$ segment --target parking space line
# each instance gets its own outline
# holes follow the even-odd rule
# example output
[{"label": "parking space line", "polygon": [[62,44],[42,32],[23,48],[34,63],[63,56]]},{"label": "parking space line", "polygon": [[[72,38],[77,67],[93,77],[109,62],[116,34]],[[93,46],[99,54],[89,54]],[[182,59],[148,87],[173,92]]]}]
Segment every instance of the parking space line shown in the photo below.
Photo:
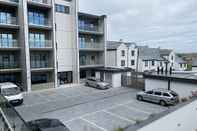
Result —
[{"label": "parking space line", "polygon": [[151,115],[153,113],[149,112],[148,112],[138,108],[127,106],[129,105],[122,105],[125,107],[129,109],[133,110],[144,113],[148,115]]},{"label": "parking space line", "polygon": [[96,124],[95,123],[88,120],[84,118],[79,118],[84,121],[85,121],[90,124],[99,129],[103,131],[108,131],[106,129]]},{"label": "parking space line", "polygon": [[111,112],[104,110],[106,111],[102,111],[104,112],[118,118],[123,120],[128,121],[134,124],[135,122],[135,120],[133,119],[131,120],[121,116],[114,113],[111,113]]}]

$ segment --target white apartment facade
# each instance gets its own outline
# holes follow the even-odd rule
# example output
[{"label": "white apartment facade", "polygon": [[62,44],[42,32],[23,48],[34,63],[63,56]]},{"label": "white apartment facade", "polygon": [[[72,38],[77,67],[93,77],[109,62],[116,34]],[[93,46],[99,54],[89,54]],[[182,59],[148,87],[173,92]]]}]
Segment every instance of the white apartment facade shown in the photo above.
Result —
[{"label": "white apartment facade", "polygon": [[136,47],[135,43],[125,43],[121,41],[119,42],[112,41],[108,41],[107,45],[106,66],[109,67],[127,68],[133,68],[131,69],[136,70],[137,61],[137,57],[138,51]]},{"label": "white apartment facade", "polygon": [[[92,24],[90,21],[90,28],[86,28],[82,31],[78,31],[78,0],[0,0],[0,24],[0,82],[5,82],[10,81],[21,85],[25,91],[29,91],[57,87],[61,85],[71,84],[80,82],[80,69],[82,68],[80,64],[80,54],[81,50],[79,42],[79,32],[83,32],[83,34],[92,34],[101,38],[100,43],[103,47],[101,53],[97,52],[98,48],[85,50],[82,52],[87,53],[98,54],[100,62],[99,65],[105,66],[105,55],[106,23],[105,25],[106,17],[97,16]],[[92,28],[102,28],[103,32],[102,33],[95,31],[88,31]],[[86,66],[94,68],[97,67],[97,63],[94,62],[93,55],[91,65]],[[93,47],[95,43],[91,43]],[[91,17],[87,17],[88,20]],[[102,18],[102,22],[99,18]]]}]

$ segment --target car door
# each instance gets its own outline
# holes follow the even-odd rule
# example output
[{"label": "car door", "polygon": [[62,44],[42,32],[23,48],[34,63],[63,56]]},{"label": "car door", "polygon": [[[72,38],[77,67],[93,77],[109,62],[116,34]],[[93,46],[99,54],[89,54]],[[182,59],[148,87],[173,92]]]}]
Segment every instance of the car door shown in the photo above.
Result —
[{"label": "car door", "polygon": [[162,92],[158,91],[155,91],[153,96],[152,101],[153,102],[159,103],[162,98],[161,99],[162,95]]},{"label": "car door", "polygon": [[152,101],[152,99],[153,91],[146,91],[143,97],[143,99],[148,101]]}]

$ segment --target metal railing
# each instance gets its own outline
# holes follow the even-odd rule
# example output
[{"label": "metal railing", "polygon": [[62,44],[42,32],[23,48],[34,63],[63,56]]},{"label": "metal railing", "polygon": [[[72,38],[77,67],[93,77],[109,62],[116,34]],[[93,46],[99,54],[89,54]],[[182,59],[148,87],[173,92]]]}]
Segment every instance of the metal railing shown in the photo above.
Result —
[{"label": "metal railing", "polygon": [[51,4],[51,0],[29,0],[29,1],[42,4],[49,4],[47,5]]},{"label": "metal railing", "polygon": [[100,32],[99,31],[99,30],[97,26],[93,26],[83,25],[85,26],[79,25],[79,30],[88,31]]},{"label": "metal railing", "polygon": [[0,24],[4,24],[13,25],[17,25],[17,18],[15,17],[11,17],[7,18],[0,18]]},{"label": "metal railing", "polygon": [[80,49],[104,49],[104,45],[103,47],[102,43],[96,43],[84,42],[86,43],[80,42],[79,45]]},{"label": "metal railing", "polygon": [[[34,26],[46,26],[51,27],[52,25],[52,23],[49,19],[45,18],[46,19],[35,21],[37,20],[33,21],[29,21],[29,23],[28,21],[29,25]],[[31,19],[35,19],[33,18],[28,18]]]},{"label": "metal railing", "polygon": [[32,61],[31,59],[31,68],[49,68],[49,62],[47,61]]},{"label": "metal railing", "polygon": [[15,48],[20,47],[18,45],[18,41],[13,39],[0,39],[0,48]]},{"label": "metal railing", "polygon": [[19,68],[19,64],[16,62],[10,62],[6,63],[4,62],[0,62],[0,69],[14,69]]},{"label": "metal railing", "polygon": [[52,41],[50,40],[45,40],[41,41],[37,40],[39,41],[34,40],[30,40],[29,42],[30,48],[52,48]]},{"label": "metal railing", "polygon": [[6,99],[5,97],[0,94],[0,119],[1,117],[0,122],[0,129],[2,129],[4,131],[31,131],[27,125],[27,124],[20,115],[10,104]]}]

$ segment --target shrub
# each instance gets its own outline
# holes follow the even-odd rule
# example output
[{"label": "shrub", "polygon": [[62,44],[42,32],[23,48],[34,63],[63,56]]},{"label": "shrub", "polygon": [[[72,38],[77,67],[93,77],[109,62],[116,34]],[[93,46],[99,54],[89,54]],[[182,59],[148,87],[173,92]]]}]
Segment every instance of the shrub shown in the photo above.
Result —
[{"label": "shrub", "polygon": [[119,127],[120,128],[115,129],[115,131],[124,131],[124,129]]}]

